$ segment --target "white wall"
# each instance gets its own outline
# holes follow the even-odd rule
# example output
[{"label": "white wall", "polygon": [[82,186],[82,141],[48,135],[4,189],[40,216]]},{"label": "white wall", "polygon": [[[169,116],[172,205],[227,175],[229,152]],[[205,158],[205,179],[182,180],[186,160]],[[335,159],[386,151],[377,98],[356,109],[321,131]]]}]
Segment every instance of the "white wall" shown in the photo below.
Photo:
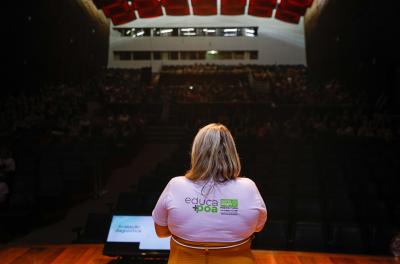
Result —
[{"label": "white wall", "polygon": [[[119,33],[112,29],[115,27],[111,23],[108,67],[119,68],[124,68],[153,67],[153,71],[157,71],[162,64],[166,65],[191,64],[198,63],[231,64],[294,64],[306,64],[304,29],[303,18],[298,25],[289,24],[272,18],[259,18],[245,15],[247,16],[211,16],[207,17],[195,16],[189,16],[177,17],[165,16],[157,18],[147,19],[138,19],[130,23],[120,26],[124,28],[129,27],[233,27],[251,27],[255,26],[259,27],[258,33],[258,37],[145,37],[137,38],[121,37]],[[213,50],[226,50],[245,51],[258,50],[258,60],[216,60],[208,61],[204,60],[198,61],[187,60],[183,61],[170,60],[156,61],[122,61],[114,60],[113,51],[190,51]]]}]

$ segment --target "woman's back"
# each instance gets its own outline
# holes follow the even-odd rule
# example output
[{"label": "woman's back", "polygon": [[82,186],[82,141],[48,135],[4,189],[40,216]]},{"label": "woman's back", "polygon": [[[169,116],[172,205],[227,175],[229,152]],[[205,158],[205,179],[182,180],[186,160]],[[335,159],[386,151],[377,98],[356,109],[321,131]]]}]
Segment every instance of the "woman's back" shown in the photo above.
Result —
[{"label": "woman's back", "polygon": [[267,212],[262,198],[254,182],[249,179],[240,177],[241,166],[240,161],[233,138],[229,130],[221,124],[212,123],[200,129],[193,142],[191,156],[191,168],[184,176],[172,178],[161,195],[152,213],[155,224],[155,229],[158,236],[163,237],[172,235],[169,264],[207,263],[212,264],[221,264],[225,263],[234,264],[254,264],[254,257],[251,252],[251,238],[253,233],[261,230],[266,222]]},{"label": "woman's back", "polygon": [[260,231],[264,224],[267,216],[265,205],[254,182],[247,178],[243,178],[239,177],[222,183],[216,183],[208,185],[204,182],[195,182],[182,176],[173,178],[167,185],[158,202],[153,214],[156,223],[163,226],[168,226],[172,234],[184,239],[197,242],[230,242],[239,241],[248,238],[256,231]]}]

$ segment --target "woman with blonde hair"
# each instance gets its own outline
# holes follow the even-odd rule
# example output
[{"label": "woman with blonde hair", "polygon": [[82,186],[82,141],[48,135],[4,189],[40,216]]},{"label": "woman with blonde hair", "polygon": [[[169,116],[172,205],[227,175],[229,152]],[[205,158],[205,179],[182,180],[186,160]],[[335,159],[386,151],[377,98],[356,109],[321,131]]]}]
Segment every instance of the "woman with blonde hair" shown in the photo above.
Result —
[{"label": "woman with blonde hair", "polygon": [[172,178],[163,191],[152,213],[155,224],[156,233],[160,237],[166,237],[171,236],[171,248],[168,264],[212,263],[249,264],[254,263],[254,258],[251,252],[251,240],[254,233],[263,230],[267,217],[267,211],[263,200],[254,182],[247,178],[240,177],[241,166],[240,161],[233,138],[230,132],[224,125],[212,123],[200,129],[193,142],[191,156],[191,169],[183,176]]}]

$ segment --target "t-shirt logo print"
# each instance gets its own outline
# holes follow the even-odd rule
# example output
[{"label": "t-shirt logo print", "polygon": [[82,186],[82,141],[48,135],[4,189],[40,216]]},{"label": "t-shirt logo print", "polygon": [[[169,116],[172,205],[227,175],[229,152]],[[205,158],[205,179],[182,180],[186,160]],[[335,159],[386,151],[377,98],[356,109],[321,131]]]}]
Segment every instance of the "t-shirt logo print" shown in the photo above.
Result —
[{"label": "t-shirt logo print", "polygon": [[189,198],[191,197],[186,197],[185,199],[185,203],[191,205],[193,205],[192,209],[197,213],[218,213],[219,210],[221,215],[238,215],[238,199],[220,199],[220,201],[217,200],[207,199],[195,197]]},{"label": "t-shirt logo print", "polygon": [[190,198],[191,197],[186,197],[185,199],[185,203],[195,205],[192,207],[196,213],[217,213],[218,211],[218,201],[216,200],[200,198],[196,197]]},{"label": "t-shirt logo print", "polygon": [[221,199],[220,202],[220,209],[221,215],[238,215],[238,200],[236,199]]}]

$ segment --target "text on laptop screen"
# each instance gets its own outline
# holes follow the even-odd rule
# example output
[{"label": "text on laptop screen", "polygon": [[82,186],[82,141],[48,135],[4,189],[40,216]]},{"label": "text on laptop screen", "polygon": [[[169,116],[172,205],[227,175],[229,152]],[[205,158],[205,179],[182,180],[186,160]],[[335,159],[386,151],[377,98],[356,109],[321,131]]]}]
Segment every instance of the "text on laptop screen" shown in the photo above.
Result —
[{"label": "text on laptop screen", "polygon": [[111,223],[107,239],[107,242],[139,242],[139,249],[146,250],[170,250],[170,238],[160,238],[156,235],[153,220],[151,216],[130,216],[114,215]]}]

